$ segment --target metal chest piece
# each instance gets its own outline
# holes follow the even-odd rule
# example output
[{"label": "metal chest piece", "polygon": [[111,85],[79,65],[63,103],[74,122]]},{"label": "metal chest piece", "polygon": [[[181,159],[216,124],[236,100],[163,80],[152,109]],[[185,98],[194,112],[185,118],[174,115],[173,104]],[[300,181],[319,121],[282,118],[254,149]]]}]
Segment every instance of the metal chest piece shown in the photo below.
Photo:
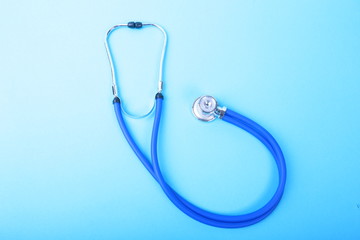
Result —
[{"label": "metal chest piece", "polygon": [[197,98],[194,103],[192,107],[192,111],[195,117],[200,120],[202,121],[206,121],[207,122],[212,121],[217,118],[222,118],[225,113],[226,109],[225,107],[221,108],[219,107],[215,98],[211,96],[202,96],[198,98]]}]

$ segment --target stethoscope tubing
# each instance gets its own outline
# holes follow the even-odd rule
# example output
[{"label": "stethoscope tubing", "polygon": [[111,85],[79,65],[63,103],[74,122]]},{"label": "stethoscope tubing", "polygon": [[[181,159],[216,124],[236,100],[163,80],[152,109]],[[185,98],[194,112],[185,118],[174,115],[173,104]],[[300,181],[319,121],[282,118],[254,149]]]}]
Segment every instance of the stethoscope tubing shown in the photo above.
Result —
[{"label": "stethoscope tubing", "polygon": [[130,146],[144,166],[159,184],[168,198],[183,212],[194,219],[198,221],[212,226],[224,228],[234,228],[245,227],[256,223],[267,217],[276,207],[281,199],[284,191],[286,179],[286,166],[284,157],[280,147],[271,134],[265,129],[255,122],[238,113],[228,109],[222,119],[246,131],[254,136],[265,145],[275,159],[278,170],[279,179],[278,186],[271,200],[259,209],[251,213],[241,215],[233,216],[218,214],[207,211],[196,206],[181,196],[173,189],[168,185],[163,176],[159,165],[157,149],[158,137],[160,123],[163,103],[163,94],[157,93],[155,103],[155,116],[153,126],[151,141],[151,163],[139,148],[131,135],[125,122],[122,113],[120,100],[116,97],[113,102],[117,119],[121,129],[126,139]]}]

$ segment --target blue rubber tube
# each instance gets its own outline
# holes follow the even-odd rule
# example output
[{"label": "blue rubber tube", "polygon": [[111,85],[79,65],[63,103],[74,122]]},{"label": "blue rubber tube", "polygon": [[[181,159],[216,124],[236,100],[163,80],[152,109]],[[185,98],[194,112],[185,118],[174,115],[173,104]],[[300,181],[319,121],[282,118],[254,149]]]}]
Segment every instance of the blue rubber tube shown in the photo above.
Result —
[{"label": "blue rubber tube", "polygon": [[179,209],[192,218],[202,223],[217,227],[226,228],[234,228],[245,227],[256,223],[267,217],[277,206],[283,194],[286,180],[286,169],[284,157],[279,146],[273,137],[261,126],[249,119],[228,109],[222,119],[238,127],[243,129],[258,138],[267,148],[275,159],[278,168],[279,182],[277,189],[270,201],[259,209],[251,213],[236,216],[232,216],[217,214],[201,209],[182,197],[167,184],[161,172],[158,161],[157,146],[158,135],[162,109],[163,99],[162,95],[157,95],[156,100],[155,118],[154,121],[151,142],[151,155],[152,165],[141,151],[132,137],[126,125],[122,115],[120,100],[117,98],[114,99],[114,109],[121,129],[126,139],[133,150],[145,167],[159,184],[167,196]]}]

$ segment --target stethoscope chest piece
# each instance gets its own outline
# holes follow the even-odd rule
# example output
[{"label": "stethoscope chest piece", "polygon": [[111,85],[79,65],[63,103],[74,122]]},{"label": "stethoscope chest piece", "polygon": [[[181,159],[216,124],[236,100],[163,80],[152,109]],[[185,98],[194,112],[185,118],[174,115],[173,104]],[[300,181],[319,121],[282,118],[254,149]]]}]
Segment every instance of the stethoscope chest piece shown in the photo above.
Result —
[{"label": "stethoscope chest piece", "polygon": [[215,98],[211,96],[202,96],[196,99],[192,107],[192,111],[195,117],[200,120],[202,121],[206,121],[207,122],[212,121],[217,118],[222,118],[226,110],[226,108],[222,108],[218,107],[218,104]]}]

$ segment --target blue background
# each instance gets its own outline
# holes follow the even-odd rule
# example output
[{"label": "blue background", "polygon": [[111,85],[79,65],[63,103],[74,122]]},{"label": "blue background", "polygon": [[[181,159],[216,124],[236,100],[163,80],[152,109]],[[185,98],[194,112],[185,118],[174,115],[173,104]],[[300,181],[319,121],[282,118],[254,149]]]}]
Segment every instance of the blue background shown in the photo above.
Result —
[{"label": "blue background", "polygon": [[[261,239],[360,239],[360,234],[360,5],[359,1],[145,1],[18,1],[2,0],[0,10],[0,147],[0,239]],[[277,209],[265,220],[250,227],[239,229],[218,229],[196,222],[175,208],[133,154],[122,136],[113,113],[110,72],[103,43],[105,32],[113,25],[131,20],[159,23],[167,30],[169,37],[165,76],[165,111],[160,137],[160,160],[165,176],[173,187],[191,201],[209,210],[230,214],[250,212],[265,203],[274,191],[277,181],[275,164],[266,149],[251,136],[221,121],[202,123],[191,116],[191,104],[199,95],[209,94],[215,96],[220,103],[257,121],[274,135],[283,149],[288,164],[288,180],[285,193]],[[130,112],[143,113],[151,106],[156,89],[159,54],[161,49],[161,33],[149,27],[145,31],[118,30],[111,37],[119,69],[120,94]],[[140,121],[128,120],[133,132],[144,151],[148,153],[152,121],[152,117]]]}]

